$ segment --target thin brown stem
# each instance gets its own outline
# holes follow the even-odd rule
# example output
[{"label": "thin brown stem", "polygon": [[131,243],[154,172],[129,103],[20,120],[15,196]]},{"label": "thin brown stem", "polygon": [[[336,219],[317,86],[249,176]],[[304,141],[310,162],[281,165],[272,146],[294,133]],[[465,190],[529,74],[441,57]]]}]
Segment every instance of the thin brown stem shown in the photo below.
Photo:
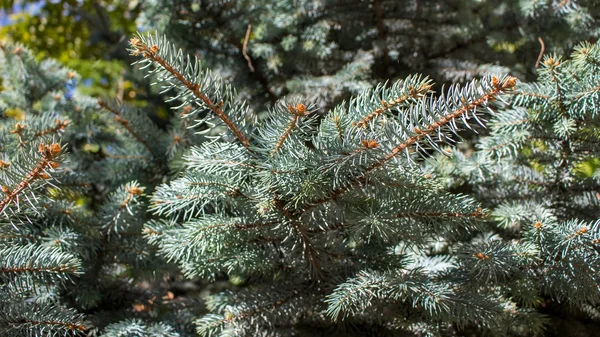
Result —
[{"label": "thin brown stem", "polygon": [[248,24],[247,29],[243,43],[242,48],[242,53],[245,59],[247,60],[248,66],[251,72],[255,71],[254,65],[253,67],[251,59],[247,53],[247,44],[249,39],[252,26],[251,24]]},{"label": "thin brown stem", "polygon": [[541,37],[538,37],[538,41],[540,42],[541,48],[541,49],[535,64],[535,68],[538,68],[543,56],[545,50],[545,46],[544,42]]},{"label": "thin brown stem", "polygon": [[290,123],[284,132],[279,139],[275,146],[270,155],[274,156],[277,151],[283,146],[283,144],[288,137],[296,126],[299,118],[299,116],[294,115],[291,120]]}]

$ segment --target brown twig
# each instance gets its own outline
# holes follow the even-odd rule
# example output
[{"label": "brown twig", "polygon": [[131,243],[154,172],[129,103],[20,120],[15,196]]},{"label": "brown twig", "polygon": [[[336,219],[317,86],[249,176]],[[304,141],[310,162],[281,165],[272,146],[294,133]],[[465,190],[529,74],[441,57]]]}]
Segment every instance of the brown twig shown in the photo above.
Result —
[{"label": "brown twig", "polygon": [[539,41],[541,45],[541,49],[535,65],[535,68],[538,68],[543,56],[545,50],[545,46],[544,42],[541,37],[538,37],[538,41]]},{"label": "brown twig", "polygon": [[243,43],[242,48],[242,53],[245,59],[247,60],[248,66],[251,72],[254,72],[255,70],[254,66],[252,64],[251,59],[247,53],[247,45],[250,35],[252,25],[249,23],[247,27],[247,29]]},{"label": "brown twig", "polygon": [[277,151],[282,147],[285,141],[289,136],[297,124],[299,117],[295,115],[291,119],[290,123],[284,132],[279,139],[275,146],[270,155],[274,156]]}]

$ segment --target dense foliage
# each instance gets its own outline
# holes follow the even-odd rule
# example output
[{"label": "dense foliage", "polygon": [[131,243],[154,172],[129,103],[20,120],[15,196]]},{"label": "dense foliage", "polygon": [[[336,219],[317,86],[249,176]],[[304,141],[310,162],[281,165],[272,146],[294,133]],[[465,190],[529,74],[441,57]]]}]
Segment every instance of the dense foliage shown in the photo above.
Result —
[{"label": "dense foliage", "polygon": [[[119,94],[98,100],[87,95],[102,92],[77,89],[82,80],[99,75],[77,63],[41,57],[33,40],[14,41],[31,22],[44,23],[44,13],[3,29],[14,39],[0,43],[0,328],[1,336],[517,336],[592,336],[600,325],[600,206],[600,113],[600,45],[587,41],[597,38],[595,1],[451,1],[437,4],[416,2],[303,0],[291,2],[154,0],[150,1],[49,1],[46,11],[62,7],[133,12],[141,24],[166,34],[140,34],[116,44],[75,47],[85,61],[107,52],[107,59],[138,61],[120,75],[136,80],[149,103],[143,108]],[[91,38],[82,18],[62,17],[46,28],[48,36],[67,25],[69,33]],[[161,104],[172,109],[159,124],[152,118]],[[75,65],[82,75],[63,66]]]}]

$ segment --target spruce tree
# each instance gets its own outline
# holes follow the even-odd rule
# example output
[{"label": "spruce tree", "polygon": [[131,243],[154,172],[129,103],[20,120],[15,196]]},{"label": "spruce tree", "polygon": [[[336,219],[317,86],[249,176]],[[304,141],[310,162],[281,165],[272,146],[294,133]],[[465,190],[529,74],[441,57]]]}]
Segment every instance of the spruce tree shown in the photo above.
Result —
[{"label": "spruce tree", "polygon": [[[219,71],[213,72],[195,56],[189,56],[160,34],[132,37],[130,53],[139,59],[136,69],[147,74],[168,98],[176,115],[165,129],[156,128],[143,111],[80,95],[76,90],[78,75],[52,61],[37,62],[22,45],[1,45],[0,144],[0,333],[9,336],[293,336],[441,336],[458,335],[529,336],[561,330],[556,318],[562,316],[574,323],[597,320],[600,291],[596,277],[598,246],[597,104],[599,88],[600,46],[583,42],[569,59],[550,54],[541,61],[538,82],[529,84],[505,74],[491,74],[435,93],[432,79],[417,74],[362,90],[347,102],[320,104],[307,97],[290,95],[260,109],[263,97],[244,87],[240,95]],[[490,129],[475,141],[460,142],[467,132],[479,132]]]}]

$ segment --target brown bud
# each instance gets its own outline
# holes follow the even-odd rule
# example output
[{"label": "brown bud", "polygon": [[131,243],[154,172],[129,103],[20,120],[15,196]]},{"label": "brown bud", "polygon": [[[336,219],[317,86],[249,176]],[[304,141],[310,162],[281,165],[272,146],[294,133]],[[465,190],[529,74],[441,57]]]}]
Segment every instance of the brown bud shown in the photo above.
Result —
[{"label": "brown bud", "polygon": [[305,115],[306,111],[306,106],[303,104],[301,103],[296,105],[295,109],[298,115],[302,116]]},{"label": "brown bud", "polygon": [[499,83],[499,79],[495,76],[493,76],[492,79],[492,85],[495,87],[497,87]]},{"label": "brown bud", "polygon": [[25,125],[24,125],[20,123],[16,123],[15,125],[15,129],[11,130],[10,133],[13,134],[18,134],[22,132],[25,128]]},{"label": "brown bud", "polygon": [[533,225],[534,228],[539,229],[543,227],[543,224],[542,223],[538,221],[539,222],[535,222]]},{"label": "brown bud", "polygon": [[49,163],[50,167],[52,167],[54,169],[58,168],[60,165],[56,162],[52,162],[54,161],[50,162]]},{"label": "brown bud", "polygon": [[481,252],[474,254],[475,257],[481,260],[486,260],[490,258],[489,255],[481,253]]},{"label": "brown bud", "polygon": [[517,78],[513,76],[509,76],[504,80],[503,87],[506,89],[510,88],[514,88],[516,86]]},{"label": "brown bud", "polygon": [[42,172],[42,173],[39,174],[40,178],[44,179],[45,180],[50,179],[50,176],[47,174]]},{"label": "brown bud", "polygon": [[137,38],[134,37],[129,40],[130,44],[131,45],[135,47],[139,46],[141,44],[141,40]]},{"label": "brown bud", "polygon": [[130,194],[136,195],[140,195],[143,194],[143,190],[140,188],[136,186],[133,186],[128,188],[127,189]]},{"label": "brown bud", "polygon": [[364,147],[369,149],[373,149],[378,147],[380,145],[374,140],[362,140],[361,142],[363,146]]},{"label": "brown bud", "polygon": [[50,150],[53,156],[57,156],[61,151],[62,150],[61,146],[57,143],[52,143],[54,144],[50,145]]}]

